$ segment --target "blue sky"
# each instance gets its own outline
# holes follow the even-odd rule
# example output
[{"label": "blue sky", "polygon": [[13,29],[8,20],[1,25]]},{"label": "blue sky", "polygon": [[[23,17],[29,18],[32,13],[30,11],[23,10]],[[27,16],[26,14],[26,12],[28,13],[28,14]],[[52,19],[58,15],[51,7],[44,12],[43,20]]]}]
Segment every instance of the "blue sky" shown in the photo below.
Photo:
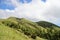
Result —
[{"label": "blue sky", "polygon": [[0,0],[0,9],[4,9],[2,10],[8,9],[13,10],[15,7],[11,4],[6,3],[6,0]]},{"label": "blue sky", "polygon": [[[11,4],[5,3],[6,1],[9,2],[6,0],[0,0],[0,9],[4,9],[5,11],[5,9],[14,10],[15,7]],[[24,4],[25,2],[26,1],[28,3],[30,3],[32,0],[20,0],[18,1]],[[46,0],[41,0],[42,2],[46,2]],[[9,0],[9,1],[10,1],[11,0]]]},{"label": "blue sky", "polygon": [[[9,2],[6,0],[0,0],[0,9],[6,10],[4,9],[14,10],[15,7],[11,4],[5,3],[6,1]],[[32,0],[19,0],[19,2],[24,4],[25,2],[26,1],[28,3],[30,3]],[[9,1],[10,1],[11,0],[9,0]]]},{"label": "blue sky", "polygon": [[51,22],[55,24],[60,25],[60,21],[59,23],[60,17],[60,10],[59,12],[60,8],[60,4],[59,6],[60,2],[59,0],[0,0],[0,18],[3,18],[13,16],[21,18],[21,17],[26,18],[33,21],[41,21],[42,20]]},{"label": "blue sky", "polygon": [[41,0],[42,2],[46,2],[46,0]]},{"label": "blue sky", "polygon": [[1,4],[0,5],[0,9],[6,10],[5,9],[13,10],[15,7],[12,5],[8,5],[3,3]]},{"label": "blue sky", "polygon": [[[28,4],[29,3],[33,0],[25,0]],[[21,3],[24,3],[24,0],[19,0]]]}]

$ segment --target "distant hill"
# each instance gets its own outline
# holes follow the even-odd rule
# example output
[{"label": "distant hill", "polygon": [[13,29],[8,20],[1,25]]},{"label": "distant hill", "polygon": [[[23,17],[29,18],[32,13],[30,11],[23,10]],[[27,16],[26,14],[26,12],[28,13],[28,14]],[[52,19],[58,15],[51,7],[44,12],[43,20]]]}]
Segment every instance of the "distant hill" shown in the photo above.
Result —
[{"label": "distant hill", "polygon": [[46,21],[40,21],[35,23],[37,23],[37,24],[43,27],[50,27],[54,26],[55,27],[60,27],[54,24]]},{"label": "distant hill", "polygon": [[[33,22],[24,18],[16,18],[16,17],[11,17],[7,19],[0,19],[0,23],[1,25],[0,25],[0,31],[1,31],[0,34],[1,35],[0,37],[1,37],[1,40],[9,39],[8,40],[60,40],[60,27],[52,23],[49,22],[46,22],[46,21]],[[3,36],[3,33],[5,36]],[[2,38],[5,38],[5,39]],[[4,31],[4,30],[6,30]],[[11,35],[9,36],[9,35]],[[10,31],[9,30],[10,30]],[[3,31],[3,32],[2,32]],[[6,32],[5,31],[6,31]],[[8,33],[7,32],[8,32]],[[8,38],[7,38],[8,37]]]}]

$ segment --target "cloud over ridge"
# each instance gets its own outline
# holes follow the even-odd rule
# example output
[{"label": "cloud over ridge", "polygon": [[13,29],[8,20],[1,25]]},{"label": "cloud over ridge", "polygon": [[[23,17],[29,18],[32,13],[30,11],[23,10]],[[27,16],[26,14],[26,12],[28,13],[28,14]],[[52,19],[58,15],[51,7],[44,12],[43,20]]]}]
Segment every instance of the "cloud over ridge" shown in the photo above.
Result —
[{"label": "cloud over ridge", "polygon": [[[10,4],[11,2],[15,7],[15,9],[13,10],[5,9],[7,10],[0,9],[0,18],[4,18],[8,17],[13,16],[21,18],[23,18],[21,17],[25,18],[35,21],[43,20],[52,22],[56,24],[59,24],[60,16],[60,7],[59,3],[60,5],[60,0],[46,0],[46,2],[40,1],[42,0],[33,0],[29,3],[22,3],[18,1],[20,0],[10,0]],[[6,1],[6,3],[7,3],[7,2]]]}]

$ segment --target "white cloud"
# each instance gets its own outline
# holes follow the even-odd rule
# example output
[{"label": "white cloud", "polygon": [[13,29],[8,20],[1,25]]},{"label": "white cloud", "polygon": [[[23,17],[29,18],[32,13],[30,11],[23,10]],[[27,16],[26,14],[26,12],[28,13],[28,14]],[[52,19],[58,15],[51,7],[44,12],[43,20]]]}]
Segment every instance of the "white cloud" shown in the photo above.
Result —
[{"label": "white cloud", "polygon": [[16,0],[11,0],[11,3],[16,7],[15,10],[0,10],[0,18],[5,18],[9,16],[15,16],[21,18],[21,17],[30,19],[31,20],[36,21],[43,20],[52,22],[58,24],[60,19],[60,7],[59,3],[60,5],[60,0],[47,0],[46,3],[41,2],[41,0],[32,0],[32,2],[31,2],[27,4],[28,3],[23,4],[19,2]]}]

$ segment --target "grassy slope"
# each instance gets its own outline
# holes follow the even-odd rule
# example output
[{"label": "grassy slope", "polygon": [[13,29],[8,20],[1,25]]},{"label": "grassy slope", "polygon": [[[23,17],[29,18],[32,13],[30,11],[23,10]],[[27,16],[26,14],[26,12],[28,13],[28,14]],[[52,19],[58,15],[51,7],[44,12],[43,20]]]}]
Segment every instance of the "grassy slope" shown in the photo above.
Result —
[{"label": "grassy slope", "polygon": [[24,34],[17,31],[9,27],[3,26],[5,25],[0,25],[0,40],[31,40],[31,39],[24,35]]},{"label": "grassy slope", "polygon": [[[7,36],[9,36],[8,40],[10,39],[10,40],[21,40],[22,39],[22,40],[33,40],[33,39],[31,39],[31,37],[30,36],[32,36],[32,35],[35,36],[35,34],[37,34],[38,32],[39,36],[38,37],[36,37],[36,39],[35,40],[46,40],[46,39],[44,39],[45,38],[44,36],[46,36],[48,32],[48,35],[51,35],[53,37],[51,34],[52,31],[52,34],[54,34],[56,31],[55,31],[56,30],[58,31],[59,30],[60,31],[60,28],[59,27],[55,27],[54,25],[52,27],[48,25],[45,25],[50,27],[47,27],[45,28],[45,27],[42,27],[42,25],[44,26],[45,23],[43,22],[38,24],[37,23],[27,20],[23,18],[20,19],[19,18],[15,18],[14,17],[13,18],[12,17],[2,21],[1,19],[0,22],[3,22],[4,25],[0,25],[1,27],[0,30],[2,30],[0,33],[3,35],[3,33],[4,33],[4,34],[6,37],[5,38],[7,39]],[[23,33],[26,33],[29,34],[29,35],[25,36],[26,34],[23,34]],[[9,27],[5,27],[4,25],[9,26]],[[5,36],[1,37],[2,39],[1,40],[3,40],[3,38]],[[5,30],[6,30],[6,32],[8,31],[8,33],[5,33]],[[15,30],[16,27],[18,31]],[[54,27],[54,29],[52,29],[52,27]],[[42,24],[42,25],[39,25],[39,24]],[[1,32],[4,31],[4,32]],[[43,35],[46,34],[46,35]],[[49,24],[47,23],[47,24]],[[7,25],[7,24],[9,24]],[[12,27],[11,26],[12,25]],[[12,28],[14,28],[12,29]],[[23,30],[21,31],[21,30]],[[49,32],[49,31],[51,31]],[[19,32],[21,32],[19,33]],[[10,35],[12,35],[10,36]],[[31,35],[29,36],[29,35]],[[11,36],[13,36],[11,37]],[[43,23],[44,23],[44,24]],[[10,27],[11,27],[11,28]],[[51,27],[51,28],[50,28]],[[2,29],[3,29],[3,30]],[[52,29],[52,30],[51,30]],[[9,31],[10,30],[10,31]],[[37,35],[36,35],[37,36]],[[41,37],[41,38],[40,38]]]},{"label": "grassy slope", "polygon": [[[22,33],[14,29],[9,27],[2,24],[0,24],[0,40],[32,40],[34,39],[30,38]],[[37,37],[35,40],[45,40],[45,39]]]}]

